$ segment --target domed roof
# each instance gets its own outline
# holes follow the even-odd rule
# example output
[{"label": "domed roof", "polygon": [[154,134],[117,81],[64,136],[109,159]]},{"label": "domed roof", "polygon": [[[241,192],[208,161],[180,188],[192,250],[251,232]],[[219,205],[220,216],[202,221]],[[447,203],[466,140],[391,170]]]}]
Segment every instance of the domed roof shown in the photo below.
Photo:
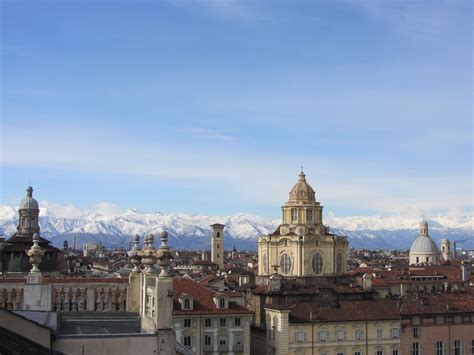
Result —
[{"label": "domed roof", "polygon": [[432,240],[430,236],[424,235],[419,235],[411,245],[410,254],[419,254],[417,253],[426,254],[438,254],[439,252],[438,248],[435,242]]},{"label": "domed roof", "polygon": [[312,187],[306,182],[305,175],[303,171],[300,172],[298,182],[294,185],[289,194],[289,200],[288,202],[292,203],[296,202],[307,203],[315,203],[315,193]]},{"label": "domed roof", "polygon": [[32,196],[33,192],[33,188],[30,186],[29,186],[26,191],[27,191],[27,195],[20,203],[19,209],[39,209],[39,207],[38,203]]}]

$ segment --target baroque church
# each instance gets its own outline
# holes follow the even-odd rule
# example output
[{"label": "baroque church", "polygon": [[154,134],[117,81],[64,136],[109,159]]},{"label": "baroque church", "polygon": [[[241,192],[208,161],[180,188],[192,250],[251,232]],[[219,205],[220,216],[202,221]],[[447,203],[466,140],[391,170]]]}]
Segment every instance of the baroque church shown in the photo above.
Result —
[{"label": "baroque church", "polygon": [[327,276],[346,274],[347,264],[348,243],[347,237],[335,235],[329,232],[329,228],[323,224],[323,206],[316,200],[315,191],[307,181],[305,174],[301,171],[298,180],[289,193],[289,199],[282,207],[282,222],[272,234],[260,236],[258,243],[258,254],[259,258],[258,272],[259,276],[269,276],[276,272],[287,277]]}]

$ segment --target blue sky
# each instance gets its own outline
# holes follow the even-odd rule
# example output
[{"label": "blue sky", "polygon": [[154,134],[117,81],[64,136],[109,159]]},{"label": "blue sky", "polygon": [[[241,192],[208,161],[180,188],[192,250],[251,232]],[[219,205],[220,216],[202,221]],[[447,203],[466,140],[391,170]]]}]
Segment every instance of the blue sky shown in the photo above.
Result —
[{"label": "blue sky", "polygon": [[236,1],[82,1],[2,1],[1,6],[1,204],[17,204],[30,180],[37,197],[58,209],[65,205],[89,210],[103,201],[124,208],[134,207],[145,211],[182,212],[227,215],[245,211],[272,218],[280,216],[280,208],[302,165],[319,201],[335,215],[472,213],[472,6],[470,1]]}]

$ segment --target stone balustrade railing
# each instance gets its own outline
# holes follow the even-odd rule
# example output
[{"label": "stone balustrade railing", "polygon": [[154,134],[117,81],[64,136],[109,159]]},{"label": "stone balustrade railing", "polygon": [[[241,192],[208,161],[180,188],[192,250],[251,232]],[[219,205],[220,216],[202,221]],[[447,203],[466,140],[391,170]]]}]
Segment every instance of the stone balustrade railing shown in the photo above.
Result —
[{"label": "stone balustrade railing", "polygon": [[[43,284],[51,284],[52,288],[51,297],[51,307],[53,311],[62,312],[103,311],[107,312],[122,311],[126,310],[126,301],[127,295],[128,279],[90,278],[69,278],[65,279],[49,277],[44,277]],[[23,310],[23,289],[26,282],[26,278],[20,278],[0,277],[0,308],[15,310]]]}]

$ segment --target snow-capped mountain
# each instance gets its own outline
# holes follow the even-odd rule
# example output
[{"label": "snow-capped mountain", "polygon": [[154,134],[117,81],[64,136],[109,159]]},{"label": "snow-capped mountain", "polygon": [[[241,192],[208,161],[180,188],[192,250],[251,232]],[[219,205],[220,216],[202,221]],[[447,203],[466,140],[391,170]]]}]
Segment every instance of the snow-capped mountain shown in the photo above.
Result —
[{"label": "snow-capped mountain", "polygon": [[[65,239],[71,244],[75,235],[78,247],[89,241],[99,242],[108,247],[128,247],[132,236],[136,234],[143,235],[149,233],[157,235],[163,230],[169,231],[170,245],[176,249],[210,249],[210,224],[221,223],[226,225],[225,234],[227,238],[226,249],[231,249],[234,245],[239,249],[256,249],[257,236],[273,232],[280,222],[279,220],[267,220],[257,216],[243,213],[232,216],[204,216],[179,213],[168,214],[144,212],[133,209],[114,214],[89,213],[76,218],[60,218],[55,216],[46,209],[42,209],[40,218],[41,236],[51,239],[54,245],[61,246]],[[349,236],[350,246],[389,249],[407,249],[418,234],[419,218],[394,216],[339,217],[329,216],[324,221],[330,225],[332,233]],[[474,249],[473,224],[473,216],[447,217],[440,216],[428,219],[431,235],[436,242],[445,237],[453,241],[459,239],[458,247]],[[18,214],[15,208],[8,206],[0,206],[0,236],[9,237],[16,231]]]}]

